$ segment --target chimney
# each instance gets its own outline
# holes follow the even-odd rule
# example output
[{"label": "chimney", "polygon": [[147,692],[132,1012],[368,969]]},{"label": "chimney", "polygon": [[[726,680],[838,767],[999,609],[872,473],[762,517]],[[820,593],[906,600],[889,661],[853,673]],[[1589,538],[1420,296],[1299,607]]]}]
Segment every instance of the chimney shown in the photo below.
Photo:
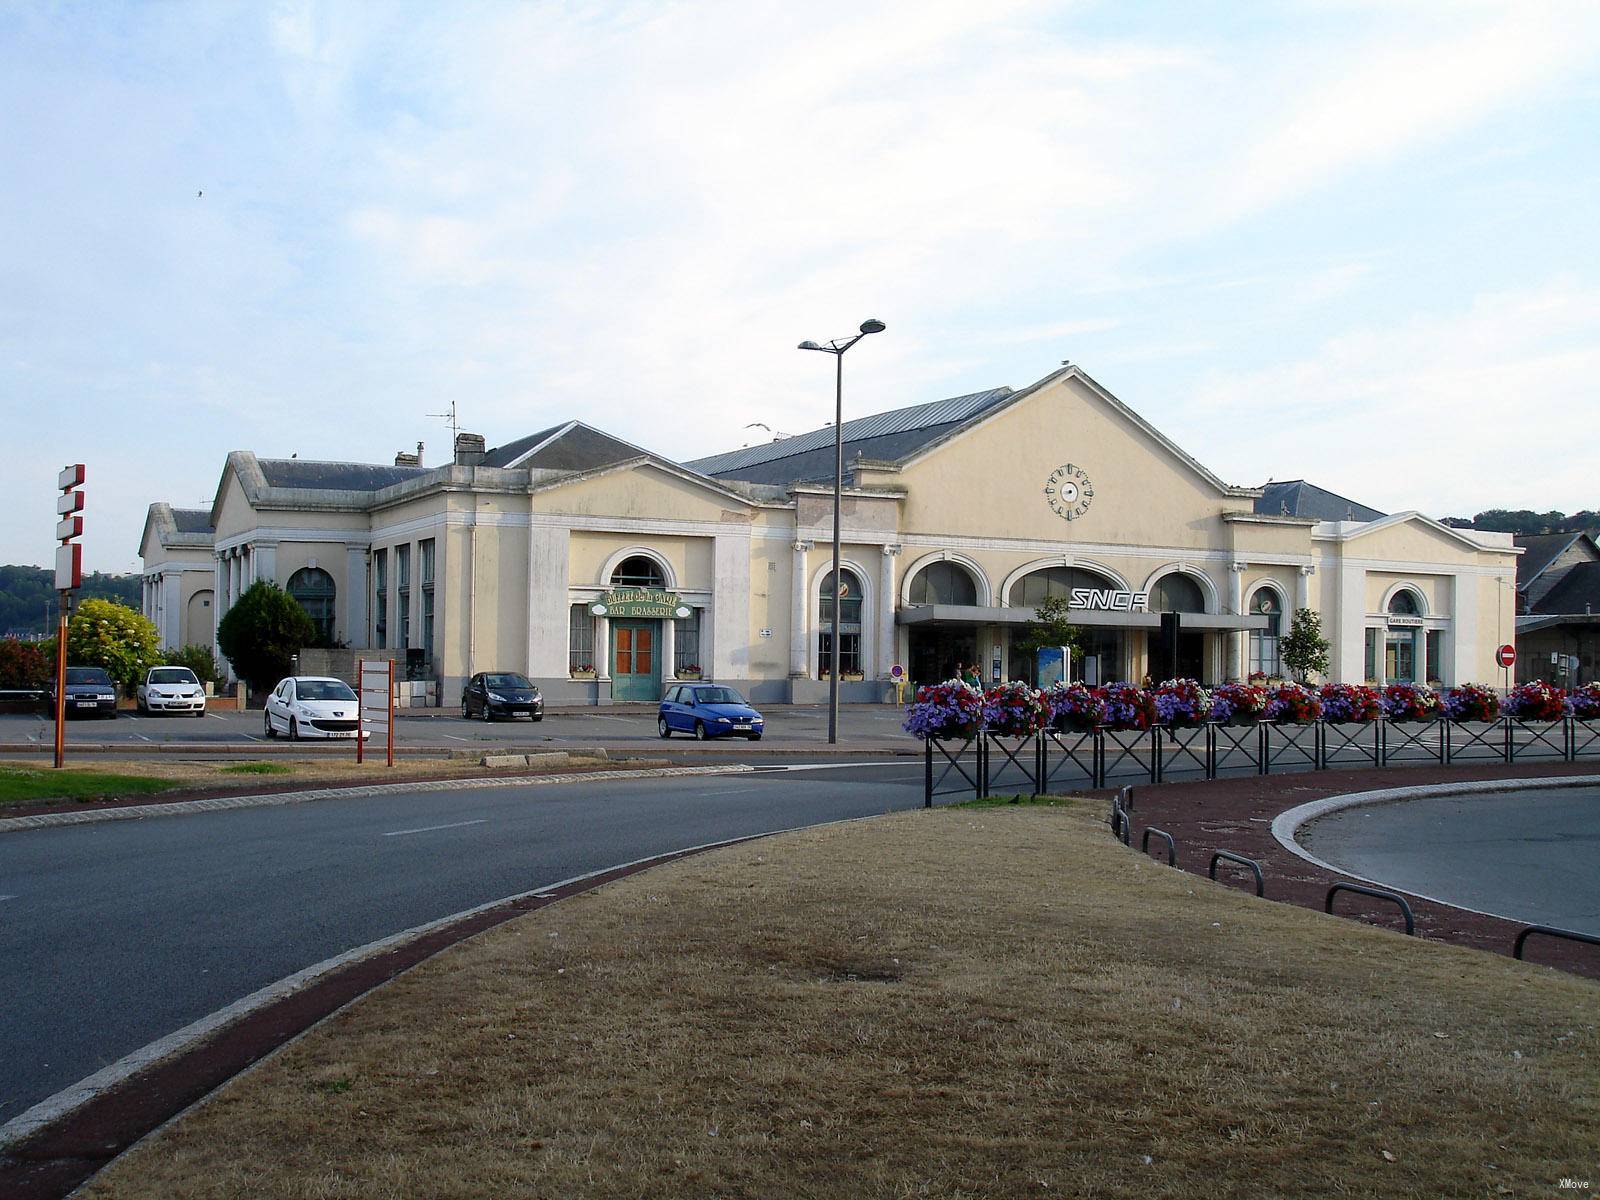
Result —
[{"label": "chimney", "polygon": [[485,436],[471,433],[457,433],[455,440],[454,462],[459,466],[475,466],[481,464],[486,454]]},{"label": "chimney", "polygon": [[408,466],[412,467],[421,465],[421,454],[402,451],[396,453],[394,460],[394,465],[398,467],[403,466]]}]

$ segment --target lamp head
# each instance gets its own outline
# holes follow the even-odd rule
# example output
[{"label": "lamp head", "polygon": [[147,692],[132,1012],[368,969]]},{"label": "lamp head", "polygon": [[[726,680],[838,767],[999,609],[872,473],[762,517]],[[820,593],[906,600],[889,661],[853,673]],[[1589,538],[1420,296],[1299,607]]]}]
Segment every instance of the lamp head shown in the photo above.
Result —
[{"label": "lamp head", "polygon": [[876,319],[868,319],[860,325],[860,331],[863,335],[876,333],[884,331],[886,327],[883,322]]},{"label": "lamp head", "polygon": [[804,350],[819,350],[824,349],[814,341],[808,340],[800,343],[797,348]]}]

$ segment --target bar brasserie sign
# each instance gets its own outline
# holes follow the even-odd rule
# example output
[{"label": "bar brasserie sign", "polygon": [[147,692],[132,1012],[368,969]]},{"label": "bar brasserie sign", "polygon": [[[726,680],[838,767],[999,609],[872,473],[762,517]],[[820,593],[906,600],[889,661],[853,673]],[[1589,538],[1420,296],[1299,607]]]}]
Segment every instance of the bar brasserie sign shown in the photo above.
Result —
[{"label": "bar brasserie sign", "polygon": [[590,610],[594,615],[618,619],[684,619],[692,616],[692,610],[682,602],[677,594],[661,589],[633,588],[614,588],[589,605]]}]

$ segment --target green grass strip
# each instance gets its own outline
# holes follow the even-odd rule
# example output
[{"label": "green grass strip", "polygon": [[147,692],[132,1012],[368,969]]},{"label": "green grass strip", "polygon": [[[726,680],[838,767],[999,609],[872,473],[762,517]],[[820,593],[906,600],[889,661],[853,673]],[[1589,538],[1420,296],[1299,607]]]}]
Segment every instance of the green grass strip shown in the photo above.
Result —
[{"label": "green grass strip", "polygon": [[282,764],[265,762],[247,762],[226,766],[219,769],[221,773],[256,775],[272,775],[291,774],[293,769]]},{"label": "green grass strip", "polygon": [[161,792],[179,785],[180,781],[157,779],[88,770],[39,768],[0,765],[0,806],[66,799],[91,800]]}]

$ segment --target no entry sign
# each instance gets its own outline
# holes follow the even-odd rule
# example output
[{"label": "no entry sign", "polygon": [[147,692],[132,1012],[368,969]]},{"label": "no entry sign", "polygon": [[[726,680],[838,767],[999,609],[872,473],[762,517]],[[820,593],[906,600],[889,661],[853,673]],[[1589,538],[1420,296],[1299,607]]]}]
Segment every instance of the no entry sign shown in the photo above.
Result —
[{"label": "no entry sign", "polygon": [[1517,655],[1513,645],[1501,645],[1496,652],[1496,663],[1503,668],[1509,668],[1514,665]]}]

